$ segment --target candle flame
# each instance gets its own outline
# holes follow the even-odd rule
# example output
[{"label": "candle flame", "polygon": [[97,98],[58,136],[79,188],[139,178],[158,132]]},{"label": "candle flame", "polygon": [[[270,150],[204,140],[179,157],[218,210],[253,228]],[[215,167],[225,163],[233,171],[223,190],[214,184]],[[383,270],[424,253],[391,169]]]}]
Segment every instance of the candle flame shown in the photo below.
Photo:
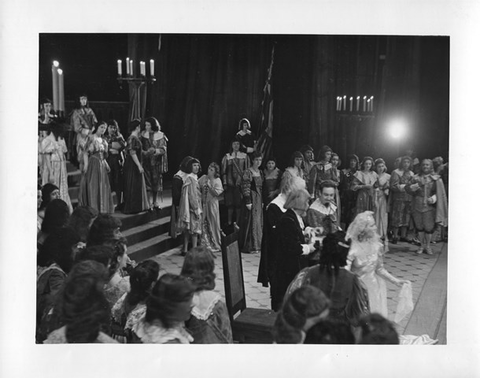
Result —
[{"label": "candle flame", "polygon": [[63,74],[63,70],[61,69],[57,69],[58,74],[61,75]]},{"label": "candle flame", "polygon": [[57,67],[59,66],[59,62],[55,60],[54,62],[53,60],[53,64],[56,68]]}]

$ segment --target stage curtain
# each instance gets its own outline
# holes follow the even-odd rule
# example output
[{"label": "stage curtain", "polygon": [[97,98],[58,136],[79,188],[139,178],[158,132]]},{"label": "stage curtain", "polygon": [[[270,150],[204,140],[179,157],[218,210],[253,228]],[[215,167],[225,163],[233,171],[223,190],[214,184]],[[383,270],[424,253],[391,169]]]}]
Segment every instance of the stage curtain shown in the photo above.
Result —
[{"label": "stage curtain", "polygon": [[[137,60],[155,59],[157,82],[149,87],[145,115],[157,117],[169,139],[170,172],[175,172],[181,159],[187,154],[200,158],[204,169],[212,161],[220,161],[237,131],[239,119],[246,117],[251,121],[253,131],[258,137],[260,133],[262,91],[266,80],[272,46],[275,42],[275,60],[272,76],[272,95],[275,104],[273,114],[273,152],[280,166],[285,166],[291,153],[307,143],[317,150],[326,143],[344,160],[349,153],[385,158],[388,166],[407,147],[414,146],[419,156],[448,155],[448,38],[410,37],[363,36],[211,35],[186,35],[163,34],[159,51],[159,35],[136,35]],[[349,114],[341,116],[335,109],[337,95],[357,96],[362,95],[374,96],[375,118],[356,117]],[[388,125],[394,117],[407,119],[410,134],[401,142],[393,141],[388,134]],[[436,127],[441,130],[436,143],[430,143]]]}]

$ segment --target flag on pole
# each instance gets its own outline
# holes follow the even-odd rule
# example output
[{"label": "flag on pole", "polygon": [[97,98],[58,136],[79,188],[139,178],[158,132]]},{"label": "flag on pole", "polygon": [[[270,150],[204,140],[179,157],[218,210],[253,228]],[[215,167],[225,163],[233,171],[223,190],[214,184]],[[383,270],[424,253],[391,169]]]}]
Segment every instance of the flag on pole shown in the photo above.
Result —
[{"label": "flag on pole", "polygon": [[264,93],[262,103],[262,109],[261,128],[262,132],[257,142],[256,150],[261,153],[264,160],[272,156],[273,115],[273,102],[271,82],[272,71],[274,60],[274,50],[275,46],[273,46],[272,49],[270,66],[269,66],[267,79],[263,91]]}]

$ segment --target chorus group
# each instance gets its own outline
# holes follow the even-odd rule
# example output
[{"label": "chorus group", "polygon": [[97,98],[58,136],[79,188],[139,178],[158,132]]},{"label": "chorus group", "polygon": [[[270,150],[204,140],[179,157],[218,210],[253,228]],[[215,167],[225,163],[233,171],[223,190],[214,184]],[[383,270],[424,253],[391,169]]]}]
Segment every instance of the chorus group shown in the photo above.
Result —
[{"label": "chorus group", "polygon": [[[215,255],[221,252],[221,232],[238,232],[241,253],[260,254],[258,282],[270,288],[271,308],[278,313],[272,336],[275,343],[399,344],[400,338],[388,317],[386,280],[401,288],[412,283],[389,274],[383,263],[383,255],[389,251],[389,243],[415,242],[418,246],[417,254],[434,254],[432,243],[446,239],[448,164],[440,158],[418,160],[411,149],[395,160],[394,168],[389,175],[384,159],[349,154],[346,168],[341,169],[341,158],[327,145],[321,147],[316,160],[313,148],[305,144],[291,155],[290,163],[283,171],[277,167],[275,158],[260,153],[248,119],[242,118],[228,151],[219,162],[211,162],[205,175],[200,176],[202,168],[199,159],[186,155],[172,179],[171,237],[183,236],[182,254],[185,258],[180,276],[165,272],[154,259],[137,262],[129,260],[127,241],[120,231],[121,221],[112,215],[115,210],[112,192],[117,196],[117,209],[130,214],[161,208],[163,189],[163,174],[168,172],[167,138],[156,118],[129,122],[129,136],[125,142],[115,120],[98,121],[85,96],[80,96],[78,106],[71,114],[71,133],[66,137],[65,125],[54,116],[49,99],[42,100],[39,117],[39,169],[37,259],[37,315],[36,342],[41,343],[233,343],[232,332],[227,308],[215,288]],[[73,210],[68,191],[66,154],[71,161],[76,161],[81,173],[78,206]],[[226,222],[220,223],[220,204],[226,207]]]}]

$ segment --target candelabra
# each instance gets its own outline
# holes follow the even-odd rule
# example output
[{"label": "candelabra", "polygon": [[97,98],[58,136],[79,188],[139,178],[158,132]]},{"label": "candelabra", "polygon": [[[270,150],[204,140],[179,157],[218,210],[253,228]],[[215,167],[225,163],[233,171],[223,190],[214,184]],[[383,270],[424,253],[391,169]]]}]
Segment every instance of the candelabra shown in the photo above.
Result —
[{"label": "candelabra", "polygon": [[146,67],[145,62],[141,61],[140,64],[139,77],[137,77],[134,68],[134,62],[127,57],[126,60],[126,75],[122,76],[122,60],[117,60],[117,80],[121,88],[124,82],[128,83],[130,90],[131,116],[131,120],[138,118],[143,119],[146,101],[146,94],[142,99],[141,92],[142,88],[148,84],[153,84],[156,80],[154,73],[154,60],[150,59],[150,76],[146,76]]}]

